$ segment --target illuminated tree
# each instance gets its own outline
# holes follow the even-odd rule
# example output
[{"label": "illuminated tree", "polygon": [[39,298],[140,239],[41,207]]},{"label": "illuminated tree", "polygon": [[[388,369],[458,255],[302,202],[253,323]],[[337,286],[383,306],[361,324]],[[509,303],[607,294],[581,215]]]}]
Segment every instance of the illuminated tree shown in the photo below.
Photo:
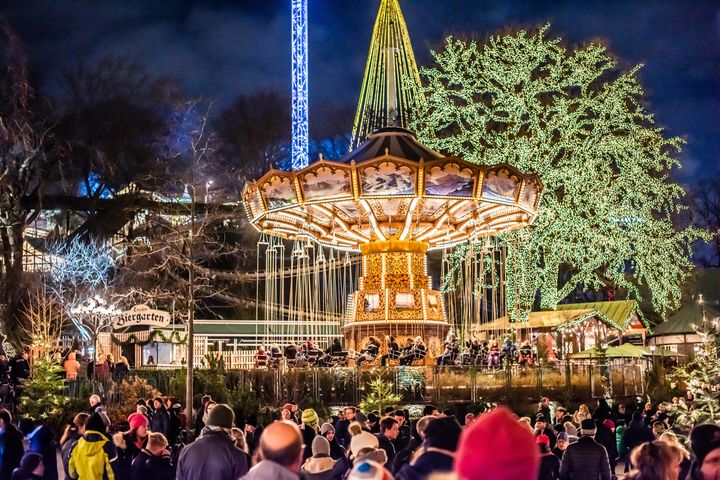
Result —
[{"label": "illuminated tree", "polygon": [[[639,300],[646,288],[653,307],[662,317],[680,302],[680,285],[691,267],[689,243],[706,235],[695,228],[677,229],[670,218],[681,209],[678,202],[685,195],[682,187],[668,180],[670,169],[680,165],[674,156],[683,142],[678,138],[666,138],[642,104],[643,91],[637,80],[639,66],[624,72],[604,46],[593,42],[577,48],[566,48],[559,39],[546,38],[548,25],[531,34],[524,31],[491,37],[483,44],[449,38],[441,52],[434,52],[436,67],[423,69],[427,107],[413,124],[423,141],[436,149],[482,164],[508,163],[527,173],[539,173],[545,187],[540,216],[532,227],[503,238],[510,246],[508,270],[509,293],[516,282],[533,292],[540,290],[540,307],[553,308],[581,283],[585,288],[622,288]],[[516,320],[527,314],[527,290],[523,311],[510,311]]]}]

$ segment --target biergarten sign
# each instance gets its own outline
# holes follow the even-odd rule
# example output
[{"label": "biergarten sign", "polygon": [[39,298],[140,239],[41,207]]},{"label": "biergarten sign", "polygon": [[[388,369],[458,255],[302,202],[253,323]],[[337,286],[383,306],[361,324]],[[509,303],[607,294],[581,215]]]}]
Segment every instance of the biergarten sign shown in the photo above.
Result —
[{"label": "biergarten sign", "polygon": [[119,329],[136,326],[167,327],[171,321],[171,317],[170,313],[164,311],[152,309],[144,304],[134,306],[129,310],[121,313],[115,316],[112,321],[112,325],[115,330]]}]

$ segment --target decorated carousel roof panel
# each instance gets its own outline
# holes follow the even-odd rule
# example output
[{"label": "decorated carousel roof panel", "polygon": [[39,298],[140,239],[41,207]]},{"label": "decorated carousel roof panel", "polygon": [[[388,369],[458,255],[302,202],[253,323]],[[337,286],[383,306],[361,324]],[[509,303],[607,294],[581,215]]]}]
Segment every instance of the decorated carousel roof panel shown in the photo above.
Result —
[{"label": "decorated carousel roof panel", "polygon": [[540,181],[535,175],[526,175],[507,165],[482,166],[469,163],[454,157],[446,157],[422,146],[408,130],[394,128],[382,130],[371,135],[369,141],[348,155],[349,163],[320,160],[303,169],[291,172],[272,170],[245,187],[243,199],[251,223],[260,231],[291,239],[308,238],[333,247],[357,251],[362,243],[392,239],[424,241],[431,249],[454,245],[473,237],[491,236],[525,226],[533,222],[537,214],[542,188]]}]

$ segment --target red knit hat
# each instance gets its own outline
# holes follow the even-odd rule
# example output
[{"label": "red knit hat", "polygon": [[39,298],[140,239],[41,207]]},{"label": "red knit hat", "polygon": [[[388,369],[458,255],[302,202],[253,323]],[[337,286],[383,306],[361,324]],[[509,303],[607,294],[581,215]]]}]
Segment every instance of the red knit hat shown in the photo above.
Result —
[{"label": "red knit hat", "polygon": [[146,416],[140,413],[132,413],[128,418],[129,425],[131,430],[134,430],[142,426],[148,426],[149,422]]},{"label": "red knit hat", "polygon": [[540,460],[539,453],[533,433],[517,420],[510,410],[504,407],[500,407],[489,413],[483,415],[468,428],[463,431],[455,457],[454,470],[460,480],[525,480],[537,478]]},{"label": "red knit hat", "polygon": [[536,442],[539,444],[543,444],[547,446],[551,445],[550,444],[550,440],[548,436],[544,434],[541,434],[536,437]]}]

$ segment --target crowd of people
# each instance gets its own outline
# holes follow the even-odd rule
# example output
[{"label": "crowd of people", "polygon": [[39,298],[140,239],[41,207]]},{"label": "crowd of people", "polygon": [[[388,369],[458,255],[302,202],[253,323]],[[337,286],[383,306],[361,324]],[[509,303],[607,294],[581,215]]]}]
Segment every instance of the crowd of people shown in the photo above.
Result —
[{"label": "crowd of people", "polygon": [[[483,480],[610,480],[617,477],[632,480],[720,480],[720,426],[712,424],[699,425],[689,434],[690,451],[686,450],[674,432],[673,404],[692,404],[692,398],[678,398],[669,403],[632,405],[600,399],[592,408],[583,404],[572,412],[548,398],[541,399],[534,417],[518,417],[505,407],[497,407],[488,412],[471,412],[458,418],[449,410],[441,412],[433,406],[425,406],[420,416],[412,419],[407,409],[393,407],[367,412],[350,405],[324,419],[312,408],[302,409],[295,403],[288,403],[276,410],[276,418],[263,425],[256,417],[238,418],[231,407],[204,395],[192,425],[188,425],[176,398],[137,399],[135,411],[122,421],[112,424],[100,395],[90,396],[87,411],[76,414],[57,443],[49,427],[23,419],[16,423],[8,410],[0,410],[0,480],[56,479],[183,480],[209,479],[218,480],[413,480],[430,479]],[[624,474],[615,475],[619,463],[626,465]],[[191,438],[183,434],[183,430],[195,430]],[[55,461],[59,450],[62,466]]]}]

